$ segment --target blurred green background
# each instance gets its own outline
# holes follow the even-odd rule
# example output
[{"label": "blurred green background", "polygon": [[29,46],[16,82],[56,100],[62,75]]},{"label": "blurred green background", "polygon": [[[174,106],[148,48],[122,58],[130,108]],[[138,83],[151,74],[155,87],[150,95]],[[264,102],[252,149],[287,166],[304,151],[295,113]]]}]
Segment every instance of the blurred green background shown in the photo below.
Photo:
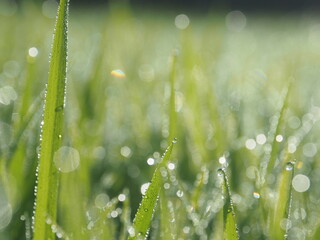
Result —
[{"label": "blurred green background", "polygon": [[[125,192],[130,202],[132,220],[141,199],[141,186],[150,181],[154,169],[169,141],[170,75],[173,55],[178,55],[175,71],[175,92],[177,119],[176,143],[172,159],[173,167],[166,198],[173,203],[177,227],[175,239],[219,239],[214,234],[219,226],[214,220],[220,206],[219,199],[219,185],[216,180],[216,170],[222,166],[227,168],[241,239],[266,239],[266,230],[259,216],[259,200],[254,193],[258,191],[261,172],[270,156],[275,131],[286,92],[291,81],[291,89],[277,138],[276,165],[273,176],[267,179],[271,193],[275,193],[278,173],[285,155],[290,154],[285,159],[298,162],[296,172],[307,177],[312,184],[303,192],[294,191],[289,239],[318,239],[320,219],[319,198],[320,163],[318,158],[320,106],[318,90],[320,86],[320,18],[315,12],[273,12],[263,13],[234,10],[212,10],[202,14],[187,9],[178,13],[169,9],[153,11],[115,1],[105,6],[73,9],[72,0],[70,16],[67,97],[63,145],[79,151],[80,165],[73,171],[61,174],[58,226],[64,239],[102,239],[110,234],[120,238],[123,227],[123,202],[114,207],[110,216],[109,233],[101,233],[89,224],[97,216],[96,209]],[[0,149],[1,171],[0,200],[0,239],[30,239],[40,130],[44,92],[47,79],[49,55],[57,6],[54,1],[46,1],[41,4],[22,2],[18,4],[0,1]],[[156,214],[149,238],[159,240],[159,214]],[[188,207],[196,209],[197,216],[190,216]]]}]

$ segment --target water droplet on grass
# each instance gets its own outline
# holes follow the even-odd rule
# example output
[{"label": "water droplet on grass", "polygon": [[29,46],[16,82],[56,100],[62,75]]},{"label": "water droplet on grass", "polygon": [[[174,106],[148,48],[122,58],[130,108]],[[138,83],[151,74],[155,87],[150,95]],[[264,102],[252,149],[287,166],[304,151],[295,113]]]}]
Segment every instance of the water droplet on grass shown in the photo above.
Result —
[{"label": "water droplet on grass", "polygon": [[124,194],[119,194],[118,199],[120,202],[124,202],[126,198],[126,195]]},{"label": "water droplet on grass", "polygon": [[142,195],[145,195],[148,188],[150,184],[151,183],[144,183],[143,185],[142,183],[141,190],[140,188]]},{"label": "water droplet on grass", "polygon": [[285,167],[287,171],[289,171],[293,170],[293,168],[294,166],[292,162],[288,162],[287,164],[286,162],[286,167]]},{"label": "water droplet on grass", "polygon": [[223,175],[224,177],[224,173],[225,174],[223,169],[221,168],[217,170],[218,176],[222,177]]},{"label": "water droplet on grass", "polygon": [[253,194],[254,198],[259,199],[261,195],[259,195],[261,194],[257,192],[253,192]]},{"label": "water droplet on grass", "polygon": [[277,135],[276,138],[277,143],[278,142],[282,142],[284,138],[283,137],[282,135]]},{"label": "water droplet on grass", "polygon": [[61,172],[66,173],[71,172],[75,170],[79,167],[80,161],[80,156],[78,150],[75,150],[77,149],[71,147],[63,146],[55,152],[54,157],[53,159],[56,166]]},{"label": "water droplet on grass", "polygon": [[155,164],[155,159],[151,158],[148,158],[147,160],[147,164],[150,165],[150,166]]},{"label": "water droplet on grass", "polygon": [[181,198],[182,196],[183,198],[184,192],[182,190],[178,190],[176,193],[177,196]]}]

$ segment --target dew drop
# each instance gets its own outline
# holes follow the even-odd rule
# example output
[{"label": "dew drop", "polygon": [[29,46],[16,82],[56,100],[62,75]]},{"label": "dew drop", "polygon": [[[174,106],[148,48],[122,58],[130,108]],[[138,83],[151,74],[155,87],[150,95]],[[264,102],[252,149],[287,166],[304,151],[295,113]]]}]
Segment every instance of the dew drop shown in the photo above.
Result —
[{"label": "dew drop", "polygon": [[148,209],[146,208],[143,209],[145,210],[143,211],[148,212]]},{"label": "dew drop", "polygon": [[150,184],[151,183],[145,183],[143,184],[142,185],[140,189],[143,196],[144,195],[145,195],[148,188]]},{"label": "dew drop", "polygon": [[218,176],[221,176],[219,177],[224,176],[224,174],[225,174],[223,169],[221,168],[220,168],[216,171],[218,172]]},{"label": "dew drop", "polygon": [[176,194],[179,198],[183,197],[184,193],[182,190],[178,190],[176,193]]},{"label": "dew drop", "polygon": [[120,202],[124,202],[126,198],[126,195],[124,194],[119,194],[118,199]]},{"label": "dew drop", "polygon": [[172,143],[177,143],[177,138],[174,138],[172,141]]},{"label": "dew drop", "polygon": [[291,162],[287,162],[286,165],[286,167],[285,167],[287,171],[289,171],[293,170],[293,163]]},{"label": "dew drop", "polygon": [[259,199],[261,195],[259,195],[261,194],[257,192],[253,192],[253,194],[254,198]]}]

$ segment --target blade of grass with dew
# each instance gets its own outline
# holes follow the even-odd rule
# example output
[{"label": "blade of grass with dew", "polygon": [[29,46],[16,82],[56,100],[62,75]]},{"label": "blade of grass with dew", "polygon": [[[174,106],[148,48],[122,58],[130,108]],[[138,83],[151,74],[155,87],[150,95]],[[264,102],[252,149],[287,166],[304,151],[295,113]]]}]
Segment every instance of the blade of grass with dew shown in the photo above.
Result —
[{"label": "blade of grass with dew", "polygon": [[128,240],[140,239],[144,239],[147,237],[149,228],[152,220],[154,211],[159,197],[159,194],[163,185],[161,171],[166,171],[165,169],[171,155],[174,143],[177,141],[174,139],[165,152],[163,156],[161,161],[157,167],[154,173],[150,184],[145,194],[142,199],[139,207],[133,221],[133,225],[134,233],[130,233]]},{"label": "blade of grass with dew", "polygon": [[291,86],[291,82],[289,82],[285,95],[282,106],[280,111],[278,120],[272,143],[272,148],[270,156],[267,167],[266,176],[268,176],[272,171],[274,167],[278,151],[279,145],[279,144],[276,139],[277,137],[280,133],[283,121],[285,110],[287,109],[289,101],[289,98]]},{"label": "blade of grass with dew", "polygon": [[[260,202],[261,206],[265,206],[266,197],[262,196],[266,194],[267,182],[266,180],[270,174],[272,174],[277,156],[279,147],[279,143],[278,143],[276,138],[280,133],[283,122],[285,111],[287,109],[289,101],[289,97],[291,88],[291,80],[288,84],[281,108],[275,130],[272,142],[272,146],[270,156],[268,160],[267,165],[266,172],[264,172],[264,177],[261,179],[263,179],[262,184],[260,187],[260,191],[262,195]],[[263,212],[262,213],[265,223],[267,220],[267,210],[262,207]]]},{"label": "blade of grass with dew", "polygon": [[[175,97],[176,99],[175,86],[175,80],[176,70],[177,58],[178,54],[177,50],[174,50],[171,57],[171,65],[169,81],[170,81],[170,94],[169,117],[169,134],[168,141],[169,141],[175,137],[176,133],[176,122],[177,118],[176,107],[176,102]],[[160,219],[161,233],[163,238],[166,239],[170,238],[172,224],[168,221],[170,221],[170,215],[167,203],[166,194],[166,193],[163,188],[160,193],[160,215],[161,215]]]},{"label": "blade of grass with dew", "polygon": [[63,112],[65,95],[66,79],[67,57],[67,50],[68,4],[68,0],[61,0],[59,6],[55,29],[51,55],[47,89],[44,110],[44,118],[42,124],[42,130],[41,153],[38,169],[38,182],[35,206],[34,225],[34,240],[55,239],[55,233],[53,233],[49,225],[46,224],[46,218],[49,216],[55,222],[57,211],[58,182],[59,174],[58,170],[54,165],[53,159],[54,153],[58,150],[61,145],[61,138],[63,122]]},{"label": "blade of grass with dew", "polygon": [[218,175],[223,178],[222,179],[222,188],[224,200],[223,213],[223,223],[224,227],[223,232],[224,230],[224,240],[237,240],[239,239],[235,218],[235,213],[233,207],[228,181],[225,170],[223,169],[218,169]]},{"label": "blade of grass with dew", "polygon": [[[122,229],[120,235],[120,240],[125,240],[127,237],[128,231],[128,227],[131,226],[130,216],[131,212],[130,205],[129,190],[127,189],[125,189],[122,195],[121,195],[119,195],[118,200],[123,202],[123,205],[121,217],[120,217],[122,225]],[[123,197],[124,197],[124,201],[123,201]]]},{"label": "blade of grass with dew", "polygon": [[[274,212],[271,212],[270,227],[270,233],[269,235],[271,239],[287,239],[288,234],[287,233],[289,227],[288,226],[290,220],[290,216],[292,197],[292,181],[294,174],[294,162],[287,162],[284,169],[281,174],[279,181],[277,193],[278,194],[274,210]],[[286,226],[282,226],[284,218],[286,221]]]}]

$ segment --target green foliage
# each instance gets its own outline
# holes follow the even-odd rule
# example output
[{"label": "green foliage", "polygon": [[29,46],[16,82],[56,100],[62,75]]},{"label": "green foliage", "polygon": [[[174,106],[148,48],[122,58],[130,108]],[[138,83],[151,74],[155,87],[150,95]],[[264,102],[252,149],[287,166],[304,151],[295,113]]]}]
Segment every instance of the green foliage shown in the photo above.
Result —
[{"label": "green foliage", "polygon": [[67,50],[68,1],[64,0],[60,2],[54,37],[51,56],[47,89],[45,99],[44,113],[42,125],[40,157],[38,171],[38,181],[35,206],[34,235],[34,240],[47,239],[55,239],[55,233],[47,222],[48,217],[55,222],[57,213],[58,190],[59,182],[59,171],[53,160],[54,155],[61,145],[62,135],[64,104],[66,84]]},{"label": "green foliage", "polygon": [[[45,239],[67,239],[72,240],[145,238],[154,240],[181,239],[217,240],[230,239],[300,239],[316,240],[320,238],[319,203],[320,193],[315,184],[319,179],[319,143],[320,98],[316,91],[319,87],[319,30],[313,15],[264,17],[245,13],[247,25],[242,29],[234,29],[224,12],[213,12],[207,15],[189,15],[190,23],[186,29],[178,29],[179,22],[173,13],[157,13],[130,8],[127,2],[112,1],[107,8],[93,9],[74,9],[70,17],[69,52],[68,91],[65,95],[67,14],[67,1],[61,1],[52,48],[50,49],[54,12],[58,6],[54,1],[45,1],[41,7],[27,1],[16,9],[10,6],[0,9],[0,171],[0,239],[16,240]],[[149,180],[153,173],[152,182],[141,202],[140,187]],[[49,74],[44,114],[41,109],[48,70]],[[39,152],[40,158],[38,184],[36,184],[36,170]],[[171,154],[173,145],[168,144],[176,136],[179,140]],[[293,172],[285,169],[288,162],[295,163]],[[32,226],[33,206],[36,202],[34,230]],[[160,154],[169,145],[169,149],[162,160]],[[36,201],[34,193],[34,185],[38,185]],[[41,121],[45,122],[40,133]],[[50,51],[51,61],[48,67]]]},{"label": "green foliage", "polygon": [[173,142],[169,146],[165,152],[163,156],[161,161],[157,167],[154,173],[150,184],[143,197],[140,205],[138,209],[135,217],[133,221],[133,227],[134,231],[129,235],[128,239],[140,239],[140,238],[144,239],[147,237],[151,222],[156,206],[159,196],[161,190],[163,185],[162,175],[167,171],[166,167],[170,158],[174,143],[177,141],[173,139]]}]

